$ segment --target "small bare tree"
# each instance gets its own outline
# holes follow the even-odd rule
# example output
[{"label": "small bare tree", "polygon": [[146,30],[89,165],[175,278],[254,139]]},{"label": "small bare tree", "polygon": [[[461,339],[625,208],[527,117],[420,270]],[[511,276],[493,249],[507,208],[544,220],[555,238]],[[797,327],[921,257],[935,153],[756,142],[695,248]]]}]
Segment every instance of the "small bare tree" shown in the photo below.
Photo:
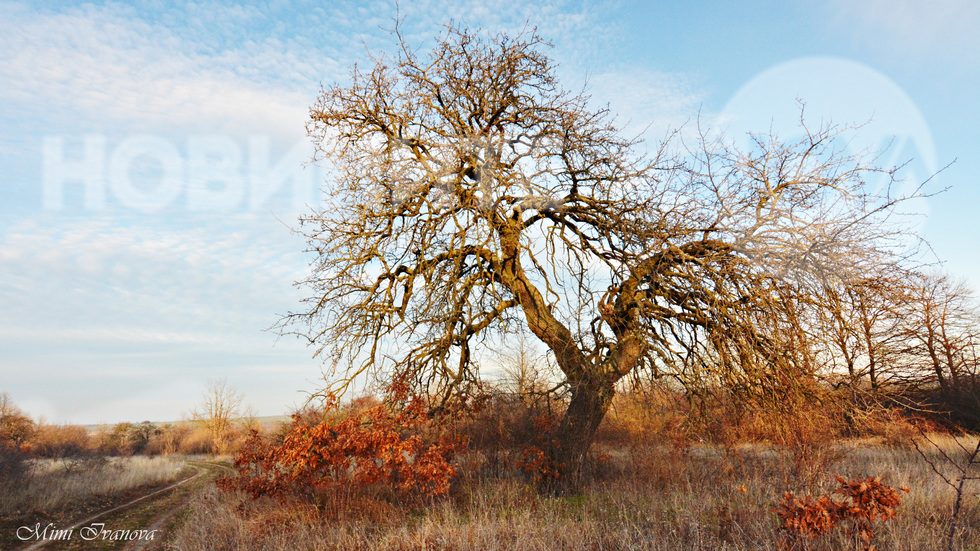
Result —
[{"label": "small bare tree", "polygon": [[217,445],[231,430],[233,421],[240,416],[243,397],[235,388],[229,385],[226,378],[208,380],[201,402],[193,414],[194,418],[202,423],[207,431],[209,438]]},{"label": "small bare tree", "polygon": [[703,131],[694,146],[677,149],[669,139],[650,156],[637,154],[637,141],[621,136],[607,110],[590,108],[588,96],[562,90],[538,35],[488,37],[451,27],[429,55],[420,55],[403,41],[396,55],[379,57],[367,72],[355,66],[349,84],[324,88],[312,109],[308,131],[337,174],[326,186],[326,204],[300,221],[315,258],[311,276],[301,283],[309,289],[308,308],[284,318],[284,329],[306,336],[344,384],[361,375],[398,378],[438,402],[450,401],[479,379],[479,360],[490,342],[524,326],[548,348],[572,396],[558,432],[557,461],[575,474],[612,399],[619,379],[638,370],[690,384],[700,382],[748,389],[770,381],[812,375],[816,367],[811,348],[798,328],[822,306],[821,294],[828,281],[853,279],[894,255],[897,230],[889,218],[898,199],[888,185],[876,189],[865,184],[875,172],[888,181],[893,175],[841,150],[842,128],[801,126],[801,138],[789,142],[758,135],[744,152]]},{"label": "small bare tree", "polygon": [[499,359],[504,376],[502,381],[508,391],[528,397],[548,395],[558,390],[549,376],[550,372],[546,363],[547,358],[535,350],[525,334],[519,334],[509,342],[513,344],[506,350],[500,352]]},{"label": "small bare tree", "polygon": [[822,315],[813,340],[824,345],[831,371],[845,377],[839,384],[846,384],[858,395],[865,395],[874,400],[882,388],[894,383],[907,381],[908,371],[904,355],[905,343],[903,325],[907,316],[908,291],[915,274],[896,266],[883,266],[883,273],[869,274],[852,281],[843,281],[827,286],[823,294],[826,306],[820,310]]}]

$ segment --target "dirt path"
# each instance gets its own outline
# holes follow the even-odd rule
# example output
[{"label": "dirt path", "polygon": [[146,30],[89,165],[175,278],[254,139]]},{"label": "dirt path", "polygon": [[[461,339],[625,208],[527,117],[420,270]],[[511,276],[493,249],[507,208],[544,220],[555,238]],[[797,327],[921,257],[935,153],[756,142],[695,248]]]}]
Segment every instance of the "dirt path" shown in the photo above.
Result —
[{"label": "dirt path", "polygon": [[[162,549],[168,526],[172,528],[177,516],[186,506],[193,496],[220,475],[234,472],[231,468],[218,463],[202,461],[188,461],[187,465],[196,469],[197,473],[165,487],[103,510],[75,522],[60,530],[73,532],[69,541],[41,540],[20,549],[24,551],[33,551],[39,549],[57,549],[61,550],[90,549],[110,550],[115,549],[148,551]],[[127,539],[120,534],[127,531],[131,533],[139,531],[140,537]]]},{"label": "dirt path", "polygon": [[[167,527],[187,504],[189,497],[179,499],[176,505],[166,507],[153,518],[152,523],[145,528],[148,531],[164,532]],[[210,474],[209,480],[215,478],[220,474],[230,474],[236,472],[228,466],[217,463],[203,462],[188,462],[193,466],[201,471],[192,478],[196,478]],[[148,551],[163,548],[163,537],[160,541],[150,540],[135,540],[125,547],[123,551]]]}]

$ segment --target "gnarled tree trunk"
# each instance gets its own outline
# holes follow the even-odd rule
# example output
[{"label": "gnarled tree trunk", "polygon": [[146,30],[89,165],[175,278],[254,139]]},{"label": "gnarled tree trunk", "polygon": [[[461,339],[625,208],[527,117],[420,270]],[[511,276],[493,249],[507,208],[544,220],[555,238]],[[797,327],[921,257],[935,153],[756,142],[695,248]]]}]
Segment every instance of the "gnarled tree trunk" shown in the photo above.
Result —
[{"label": "gnarled tree trunk", "polygon": [[600,376],[591,378],[580,383],[572,388],[572,398],[556,434],[557,447],[553,452],[556,460],[562,467],[561,477],[553,489],[560,492],[574,490],[582,481],[585,474],[585,461],[588,451],[594,440],[598,427],[611,406],[615,392],[614,383],[607,377]]}]

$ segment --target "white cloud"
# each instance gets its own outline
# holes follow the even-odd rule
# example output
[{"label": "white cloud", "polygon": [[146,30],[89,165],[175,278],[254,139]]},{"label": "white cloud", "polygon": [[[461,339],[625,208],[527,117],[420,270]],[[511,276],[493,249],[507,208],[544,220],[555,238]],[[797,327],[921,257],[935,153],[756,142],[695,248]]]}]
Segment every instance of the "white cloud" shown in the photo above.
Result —
[{"label": "white cloud", "polygon": [[174,418],[196,400],[204,380],[227,374],[239,376],[251,402],[268,414],[280,413],[295,400],[296,389],[310,387],[306,380],[316,375],[316,362],[301,343],[290,338],[277,343],[276,334],[263,331],[290,309],[298,309],[300,294],[290,285],[306,273],[301,241],[269,216],[249,214],[226,216],[210,221],[189,218],[165,221],[143,218],[66,219],[54,212],[33,218],[10,221],[0,236],[0,335],[0,381],[30,413],[58,421],[91,422]]},{"label": "white cloud", "polygon": [[697,116],[703,97],[685,75],[665,73],[635,68],[630,70],[600,73],[590,77],[589,90],[595,107],[603,106],[607,103],[618,124],[628,136],[642,134],[654,144],[668,132],[684,126]]},{"label": "white cloud", "polygon": [[[86,131],[122,126],[141,131],[256,133],[301,136],[309,107],[321,83],[345,78],[349,62],[364,58],[364,45],[373,50],[393,48],[395,39],[384,31],[394,26],[395,9],[392,2],[376,2],[372,5],[336,7],[330,10],[312,9],[291,14],[292,21],[275,21],[275,7],[261,10],[217,3],[191,3],[159,11],[110,4],[49,11],[18,4],[0,5],[0,99],[40,125],[56,131],[70,125]],[[411,41],[429,41],[448,18],[493,32],[504,30],[514,34],[537,23],[543,36],[555,41],[571,62],[581,58],[612,36],[611,29],[591,24],[603,8],[562,1],[488,5],[481,2],[436,1],[406,4],[402,10]]]},{"label": "white cloud", "polygon": [[302,135],[307,107],[316,91],[315,78],[330,72],[331,60],[321,58],[316,66],[274,41],[246,44],[219,52],[201,51],[201,45],[181,38],[167,28],[131,17],[126,10],[85,8],[56,13],[36,12],[8,5],[1,18],[0,77],[4,83],[0,97],[44,125],[57,128],[75,124],[98,128],[120,125],[138,129],[223,132],[258,132],[277,135]]},{"label": "white cloud", "polygon": [[88,343],[101,342],[121,342],[133,344],[167,343],[172,344],[198,344],[213,343],[221,337],[215,334],[170,332],[157,330],[134,328],[125,325],[114,327],[70,328],[52,329],[40,327],[32,327],[18,326],[0,328],[0,338],[20,341],[43,342],[50,342],[55,341],[63,343],[73,341],[83,341]]}]

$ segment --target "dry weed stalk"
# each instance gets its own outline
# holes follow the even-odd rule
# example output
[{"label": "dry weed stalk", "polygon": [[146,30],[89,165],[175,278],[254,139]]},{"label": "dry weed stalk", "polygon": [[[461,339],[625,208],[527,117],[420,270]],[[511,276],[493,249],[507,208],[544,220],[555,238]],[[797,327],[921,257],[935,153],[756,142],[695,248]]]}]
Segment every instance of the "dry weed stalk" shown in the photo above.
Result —
[{"label": "dry weed stalk", "polygon": [[944,450],[942,446],[929,437],[924,431],[920,431],[921,436],[940,454],[942,462],[954,467],[952,468],[960,474],[953,479],[942,472],[938,467],[937,461],[929,457],[920,446],[919,441],[913,438],[913,443],[918,453],[929,465],[932,471],[936,474],[949,486],[956,492],[956,497],[953,507],[947,539],[947,550],[952,551],[958,519],[962,508],[966,481],[980,479],[980,473],[974,473],[974,467],[980,463],[980,438],[972,451],[961,443],[959,439],[953,439],[959,449],[964,452],[966,461],[958,461]]}]

